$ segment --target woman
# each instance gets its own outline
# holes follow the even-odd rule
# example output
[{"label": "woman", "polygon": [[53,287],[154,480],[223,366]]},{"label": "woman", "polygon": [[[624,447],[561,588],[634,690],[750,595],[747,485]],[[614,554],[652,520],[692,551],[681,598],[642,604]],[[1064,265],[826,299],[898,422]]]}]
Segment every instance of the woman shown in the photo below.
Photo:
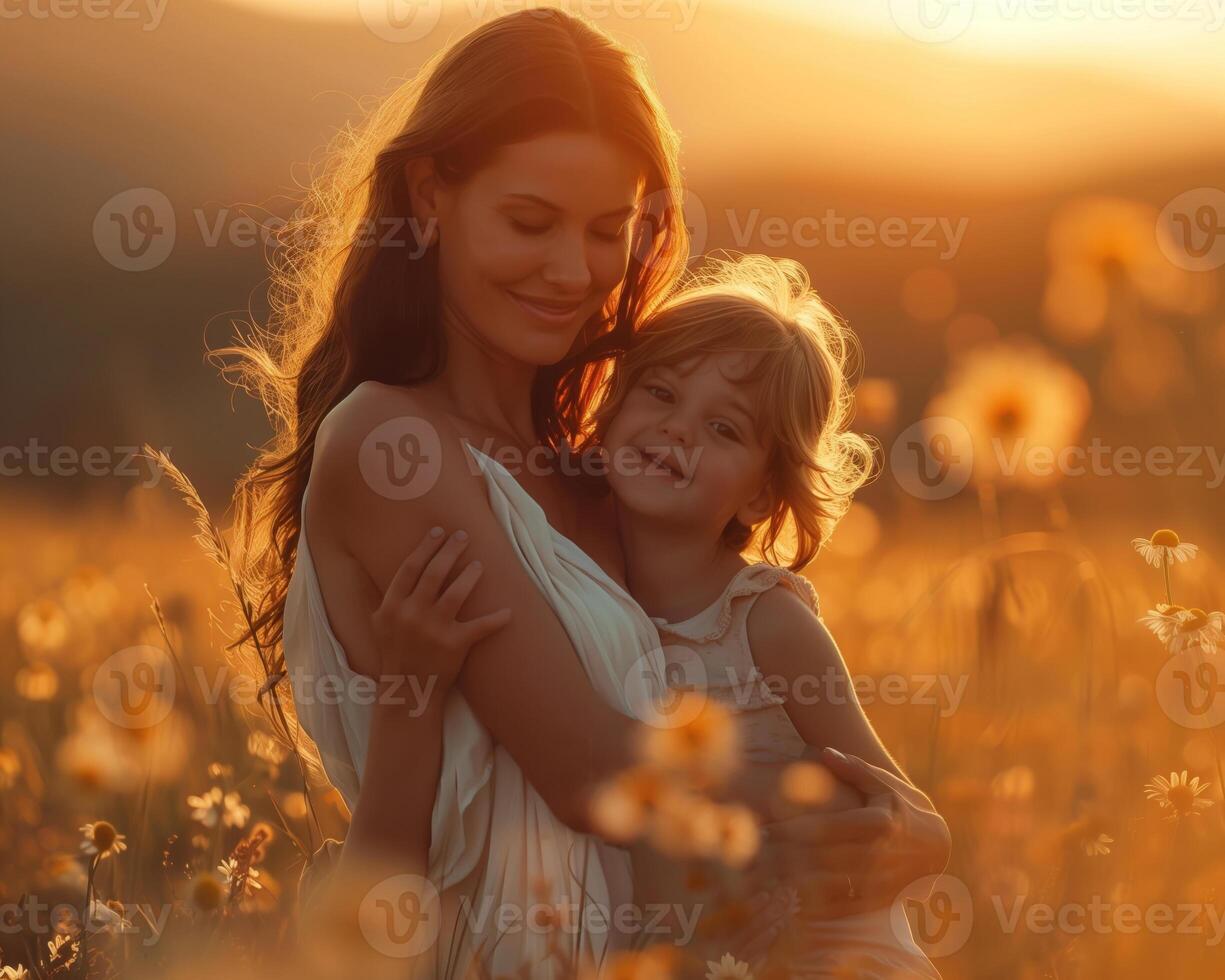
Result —
[{"label": "woman", "polygon": [[[538,462],[579,434],[603,367],[682,268],[688,245],[680,217],[677,141],[635,58],[590,25],[554,9],[503,16],[456,43],[377,109],[363,132],[343,135],[330,171],[315,186],[280,275],[275,343],[250,352],[244,376],[265,397],[278,435],[239,487],[239,526],[249,583],[258,597],[256,634],[268,650],[284,640],[288,668],[346,679],[413,674],[412,656],[375,631],[375,613],[405,557],[433,526],[468,532],[465,554],[484,570],[463,607],[472,618],[511,608],[510,622],[474,646],[439,721],[404,698],[299,700],[302,721],[354,815],[344,853],[387,856],[387,873],[416,866],[441,888],[449,918],[435,950],[449,972],[463,973],[474,958],[493,974],[529,968],[536,977],[633,942],[605,919],[563,938],[524,928],[501,936],[496,917],[469,915],[475,898],[524,910],[539,899],[612,911],[632,898],[627,854],[591,836],[586,801],[599,782],[630,766],[634,727],[626,676],[659,668],[657,634],[624,590],[623,559],[608,503],[554,466],[533,465],[511,475],[490,467],[486,456],[510,449]],[[821,843],[840,835],[870,837],[880,811],[868,807],[779,830],[831,884],[832,912],[888,904],[904,883],[942,862],[946,841],[930,823],[905,841],[919,857],[855,888],[844,867],[867,862],[867,846],[837,849],[840,864],[823,869]],[[403,813],[437,782],[432,820],[396,820]],[[868,772],[847,769],[865,790],[881,788]],[[405,748],[429,745],[424,757],[405,767]],[[750,803],[760,800],[747,785],[736,790]]]}]

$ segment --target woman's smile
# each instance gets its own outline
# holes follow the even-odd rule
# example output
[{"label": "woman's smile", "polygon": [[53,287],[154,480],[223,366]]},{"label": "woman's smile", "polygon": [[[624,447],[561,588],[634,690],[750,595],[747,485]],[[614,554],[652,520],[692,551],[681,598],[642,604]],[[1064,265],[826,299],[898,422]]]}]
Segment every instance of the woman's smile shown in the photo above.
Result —
[{"label": "woman's smile", "polygon": [[581,309],[586,297],[570,301],[551,299],[528,295],[508,289],[506,291],[513,301],[531,315],[548,323],[561,326],[570,324]]}]

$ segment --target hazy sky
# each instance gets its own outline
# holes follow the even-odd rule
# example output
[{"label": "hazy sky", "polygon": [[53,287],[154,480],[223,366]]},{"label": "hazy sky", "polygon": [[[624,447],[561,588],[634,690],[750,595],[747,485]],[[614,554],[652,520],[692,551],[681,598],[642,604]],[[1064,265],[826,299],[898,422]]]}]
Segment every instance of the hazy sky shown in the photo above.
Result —
[{"label": "hazy sky", "polygon": [[[738,0],[760,10],[769,6],[793,15],[875,35],[944,46],[959,53],[1014,58],[1104,63],[1131,74],[1141,74],[1161,84],[1201,92],[1205,99],[1223,98],[1221,82],[1225,77],[1225,0]],[[465,12],[477,20],[529,6],[560,6],[601,19],[626,11],[631,15],[676,6],[679,18],[701,16],[704,7],[719,8],[737,0],[226,0],[231,3],[300,18],[356,19],[362,11],[389,9],[402,17],[415,9],[429,13],[433,7]]]}]

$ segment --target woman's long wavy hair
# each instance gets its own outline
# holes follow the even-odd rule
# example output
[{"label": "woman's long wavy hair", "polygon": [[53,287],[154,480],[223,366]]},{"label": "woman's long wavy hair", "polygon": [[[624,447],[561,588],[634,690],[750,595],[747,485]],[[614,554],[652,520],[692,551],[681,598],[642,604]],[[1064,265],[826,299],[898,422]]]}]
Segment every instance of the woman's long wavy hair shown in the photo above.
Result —
[{"label": "woman's long wavy hair", "polygon": [[291,221],[280,229],[271,264],[270,322],[216,353],[229,379],[264,402],[274,434],[234,490],[234,536],[238,577],[252,608],[251,624],[236,645],[257,644],[265,670],[279,666],[285,601],[300,529],[302,502],[319,425],[331,408],[367,379],[406,387],[431,379],[442,369],[446,353],[439,309],[436,244],[419,256],[405,173],[410,160],[431,157],[445,180],[461,182],[476,172],[502,147],[555,130],[595,132],[632,152],[643,168],[642,201],[626,276],[562,363],[538,370],[532,393],[532,413],[538,436],[556,449],[579,432],[611,359],[626,348],[636,324],[653,308],[685,266],[689,244],[682,216],[678,142],[638,57],[580,17],[553,9],[532,9],[495,19],[455,42],[373,108],[358,126],[344,128],[330,144],[323,165]]}]

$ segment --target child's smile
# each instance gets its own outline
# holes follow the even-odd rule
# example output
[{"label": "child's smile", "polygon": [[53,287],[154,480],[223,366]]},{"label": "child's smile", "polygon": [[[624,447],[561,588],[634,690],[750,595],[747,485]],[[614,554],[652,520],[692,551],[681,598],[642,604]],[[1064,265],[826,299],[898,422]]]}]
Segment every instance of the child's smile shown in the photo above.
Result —
[{"label": "child's smile", "polygon": [[754,386],[738,380],[750,366],[744,354],[728,352],[698,356],[675,366],[653,365],[644,369],[609,425],[603,441],[610,463],[609,482],[621,505],[630,513],[660,517],[687,524],[699,524],[718,534],[732,517],[750,525],[768,514],[769,495],[766,491],[768,452],[761,442],[754,413]]}]

